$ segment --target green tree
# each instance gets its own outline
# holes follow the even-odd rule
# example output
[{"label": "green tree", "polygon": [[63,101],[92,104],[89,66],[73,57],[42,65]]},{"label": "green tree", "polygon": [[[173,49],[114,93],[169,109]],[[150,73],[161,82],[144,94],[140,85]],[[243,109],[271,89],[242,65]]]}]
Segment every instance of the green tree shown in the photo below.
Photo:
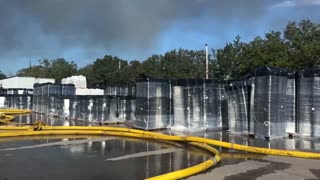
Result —
[{"label": "green tree", "polygon": [[55,78],[56,82],[61,82],[61,79],[67,77],[74,75],[77,73],[77,66],[73,61],[69,62],[62,58],[57,58],[59,59],[52,60],[49,65],[49,76],[53,78]]},{"label": "green tree", "polygon": [[316,67],[320,67],[320,24],[313,23],[309,20],[303,20],[297,24],[295,21],[289,22],[284,31],[284,37],[286,41],[290,46],[290,59],[293,63],[293,68]]},{"label": "green tree", "polygon": [[2,79],[6,79],[7,77],[1,70],[0,72],[0,81]]},{"label": "green tree", "polygon": [[241,42],[240,37],[241,36],[237,36],[233,43],[227,43],[225,47],[223,49],[213,50],[213,55],[214,53],[215,60],[213,68],[213,74],[214,78],[221,80],[227,80],[237,78],[242,75],[247,71],[248,67],[248,63],[249,63],[244,55],[244,52],[245,48],[248,48],[247,44],[243,42]]},{"label": "green tree", "polygon": [[59,59],[51,60],[51,61],[47,59],[40,60],[38,61],[38,65],[25,68],[22,69],[17,72],[17,76],[23,76],[41,78],[53,78],[57,81],[55,82],[60,82],[62,78],[74,75],[77,71],[77,66],[73,61],[69,62],[62,58],[57,58]]}]

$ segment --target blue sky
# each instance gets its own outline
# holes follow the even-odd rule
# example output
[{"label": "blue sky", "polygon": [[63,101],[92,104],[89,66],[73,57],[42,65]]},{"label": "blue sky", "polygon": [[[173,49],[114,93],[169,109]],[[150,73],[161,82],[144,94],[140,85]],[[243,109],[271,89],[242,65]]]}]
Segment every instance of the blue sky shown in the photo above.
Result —
[{"label": "blue sky", "polygon": [[[144,0],[137,0],[137,5],[124,0],[122,4],[118,3],[111,7],[122,14],[113,13],[115,17],[105,14],[94,13],[96,21],[92,21],[90,13],[85,14],[78,19],[69,18],[66,12],[62,18],[66,17],[67,21],[61,20],[61,15],[64,10],[68,13],[70,4],[59,4],[59,10],[49,12],[41,9],[55,6],[57,4],[46,4],[36,0],[26,2],[35,3],[28,8],[22,8],[16,4],[0,4],[1,7],[9,7],[13,9],[4,14],[6,25],[0,25],[0,32],[5,40],[0,41],[0,58],[2,62],[0,70],[8,74],[14,75],[17,70],[28,66],[30,59],[34,66],[38,59],[45,58],[49,59],[63,57],[68,60],[72,60],[82,67],[107,54],[113,55],[129,60],[145,60],[148,56],[179,48],[196,49],[203,49],[206,42],[212,49],[222,48],[226,43],[231,41],[239,34],[244,41],[249,41],[257,36],[261,36],[270,30],[282,30],[288,21],[293,20],[309,19],[315,22],[319,22],[320,14],[320,0],[262,0],[258,3],[249,0],[240,5],[233,0],[228,1],[194,0],[192,6],[183,8],[183,4],[162,1],[154,5],[152,3],[145,5]],[[74,9],[75,14],[83,12],[84,6],[79,5]],[[36,4],[41,8],[35,10]],[[150,8],[149,12],[143,8]],[[77,22],[71,26],[70,22]],[[101,27],[103,21],[106,25]],[[101,22],[99,16],[103,16]],[[159,1],[153,0],[154,4]],[[220,9],[226,7],[225,11]],[[97,2],[105,0],[95,0]]]}]

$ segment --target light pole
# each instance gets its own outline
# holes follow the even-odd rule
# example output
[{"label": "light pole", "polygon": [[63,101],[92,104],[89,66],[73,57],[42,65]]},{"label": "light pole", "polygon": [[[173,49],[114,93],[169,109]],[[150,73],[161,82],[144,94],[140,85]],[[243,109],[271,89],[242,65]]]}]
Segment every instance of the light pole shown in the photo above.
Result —
[{"label": "light pole", "polygon": [[208,71],[209,73],[208,66],[208,48],[207,44],[205,44],[206,56],[206,70],[205,68],[206,74],[206,79],[208,79]]}]

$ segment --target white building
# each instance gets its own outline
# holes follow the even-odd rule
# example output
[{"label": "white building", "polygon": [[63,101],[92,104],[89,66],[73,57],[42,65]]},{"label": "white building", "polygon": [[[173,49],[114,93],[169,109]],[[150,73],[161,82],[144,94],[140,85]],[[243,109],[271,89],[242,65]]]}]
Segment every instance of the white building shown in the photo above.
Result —
[{"label": "white building", "polygon": [[75,86],[75,88],[80,89],[86,89],[87,87],[87,81],[85,76],[80,75],[78,76],[74,76],[63,78],[61,81],[62,84],[74,84]]},{"label": "white building", "polygon": [[0,79],[0,84],[3,88],[8,89],[33,89],[33,85],[36,83],[41,83],[39,84],[46,83],[55,83],[55,80],[50,78],[43,78],[25,77],[11,77],[13,78],[9,78],[1,80]]},{"label": "white building", "polygon": [[88,89],[87,86],[87,81],[85,76],[80,75],[78,76],[74,76],[63,78],[61,81],[62,84],[74,84],[76,89],[75,94],[76,95],[104,95],[104,90],[102,89]]}]

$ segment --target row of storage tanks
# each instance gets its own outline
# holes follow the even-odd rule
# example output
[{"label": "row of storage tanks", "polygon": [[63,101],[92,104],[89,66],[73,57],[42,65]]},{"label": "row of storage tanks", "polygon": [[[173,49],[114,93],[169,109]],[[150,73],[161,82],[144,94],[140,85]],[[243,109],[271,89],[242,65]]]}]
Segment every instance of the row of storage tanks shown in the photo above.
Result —
[{"label": "row of storage tanks", "polygon": [[133,98],[135,93],[135,87],[132,85],[114,86],[110,86],[104,90],[102,94],[100,89],[76,89],[73,84],[35,84],[33,95],[33,112],[55,115],[92,122],[111,121],[117,121],[134,120],[135,99]]},{"label": "row of storage tanks", "polygon": [[5,108],[10,107],[8,108],[27,109],[31,109],[32,107],[32,102],[33,90],[31,89],[6,89],[0,88],[0,108]]},{"label": "row of storage tanks", "polygon": [[119,121],[134,120],[134,127],[148,130],[170,128],[177,131],[185,131],[192,132],[216,129],[228,129],[231,133],[246,134],[251,134],[257,137],[263,137],[267,138],[287,136],[289,134],[299,134],[304,136],[319,137],[320,133],[320,95],[320,70],[314,69],[307,69],[291,73],[284,69],[269,67],[261,67],[253,71],[247,76],[239,80],[226,82],[218,82],[213,80],[193,79],[164,79],[141,76],[136,79],[136,83],[122,86],[108,86],[102,93],[81,94],[77,94],[74,85],[40,84],[34,85],[33,100],[33,111],[48,114],[56,114],[61,116],[92,121]]},{"label": "row of storage tanks", "polygon": [[185,131],[201,131],[211,129],[227,129],[233,133],[248,134],[264,138],[283,137],[289,134],[298,134],[303,136],[320,137],[320,101],[320,70],[316,69],[305,69],[294,73],[290,73],[285,69],[270,67],[262,67],[256,69],[243,78],[235,81],[223,82],[218,82],[211,80],[179,79],[177,80],[157,79],[148,77],[137,79],[136,84],[137,89],[136,100],[136,127],[144,129],[153,129],[170,128],[174,130]]}]

